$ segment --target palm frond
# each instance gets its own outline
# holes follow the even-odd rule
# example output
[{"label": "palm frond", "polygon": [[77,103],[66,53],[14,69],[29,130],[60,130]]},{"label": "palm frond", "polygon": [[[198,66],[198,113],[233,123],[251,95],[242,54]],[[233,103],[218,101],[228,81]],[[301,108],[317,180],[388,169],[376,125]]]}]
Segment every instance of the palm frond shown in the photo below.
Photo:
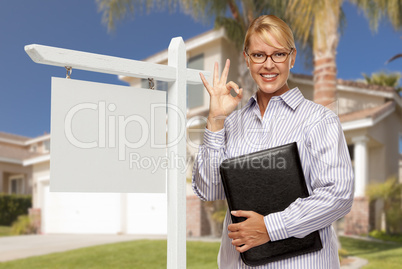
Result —
[{"label": "palm frond", "polygon": [[215,28],[219,28],[222,27],[224,28],[227,36],[235,45],[237,49],[241,50],[243,43],[245,34],[245,30],[241,24],[239,22],[232,18],[222,17],[216,17],[215,24]]},{"label": "palm frond", "polygon": [[381,20],[385,17],[389,20],[395,29],[398,30],[402,29],[402,1],[398,0],[350,0],[350,2],[354,4],[362,10],[365,14],[369,21],[370,27],[375,33],[378,29],[378,26]]},{"label": "palm frond", "polygon": [[387,64],[399,58],[402,58],[402,53],[395,55],[385,62],[385,64]]},{"label": "palm frond", "polygon": [[170,0],[166,1],[160,0],[95,0],[98,6],[98,11],[102,13],[102,22],[107,26],[109,31],[114,30],[116,22],[124,19],[128,16],[133,16],[138,13],[140,14],[144,12],[144,11],[149,12],[152,10],[160,10],[168,6],[172,12],[176,8],[178,0]]},{"label": "palm frond", "polygon": [[382,86],[397,87],[402,76],[402,74],[398,72],[391,73],[383,71],[375,73],[374,72],[371,76],[365,75],[367,74],[362,74],[367,83],[367,84],[376,85]]}]

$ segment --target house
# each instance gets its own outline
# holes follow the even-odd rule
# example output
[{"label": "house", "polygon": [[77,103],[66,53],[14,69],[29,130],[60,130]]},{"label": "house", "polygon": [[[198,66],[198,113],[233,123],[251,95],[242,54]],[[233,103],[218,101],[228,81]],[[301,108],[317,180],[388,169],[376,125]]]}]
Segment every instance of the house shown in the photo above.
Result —
[{"label": "house", "polygon": [[[103,233],[116,234],[120,233],[157,234],[166,234],[166,195],[142,194],[98,193],[59,193],[49,191],[50,176],[50,133],[36,138],[31,138],[0,132],[0,193],[13,194],[32,194],[33,206],[29,213],[40,219],[39,230],[43,233]],[[139,216],[146,221],[141,222],[137,221]]]},{"label": "house", "polygon": [[[49,144],[50,134],[33,139],[7,134],[0,134],[0,191],[9,192],[33,193],[33,212],[41,215],[41,229],[43,233],[121,233],[166,234],[166,194],[140,194],[62,193],[49,193]],[[382,203],[370,204],[364,193],[368,183],[381,182],[394,175],[401,179],[402,163],[400,148],[402,144],[402,127],[401,98],[392,88],[366,85],[362,83],[338,79],[337,90],[337,102],[330,107],[339,115],[353,163],[355,174],[355,199],[352,211],[345,218],[344,232],[352,234],[364,234],[373,229],[382,229]],[[232,43],[226,38],[224,29],[209,31],[186,41],[188,68],[212,70],[215,61],[222,67],[227,57],[231,59],[231,67],[228,80],[237,81],[239,71],[237,67],[241,59],[238,55]],[[192,163],[202,139],[208,113],[209,95],[202,85],[188,85],[187,106],[187,154],[188,158],[187,179],[191,178]],[[193,193],[188,182],[187,197],[187,234],[194,237],[217,233],[211,215],[211,205],[200,201]],[[307,75],[291,74],[289,80],[290,87],[298,87],[307,99],[313,99],[313,77]],[[119,77],[131,86],[149,88],[149,80],[127,77]],[[143,60],[155,63],[167,64],[167,49]],[[156,90],[167,90],[167,83],[156,81]]]},{"label": "house", "polygon": [[[402,162],[401,154],[402,140],[402,100],[394,88],[366,84],[361,82],[349,81],[337,79],[337,101],[329,107],[336,112],[339,116],[351,156],[355,174],[355,199],[351,213],[346,216],[344,232],[351,234],[366,234],[373,229],[384,229],[382,217],[382,203],[370,204],[365,194],[366,186],[371,183],[380,183],[395,175],[402,182],[401,166]],[[185,42],[187,51],[188,67],[208,70],[212,71],[214,62],[218,62],[221,70],[227,58],[231,59],[231,67],[228,80],[238,81],[239,73],[237,66],[240,58],[233,45],[225,36],[223,29],[206,32]],[[199,145],[202,141],[208,110],[209,95],[202,85],[188,87],[187,136],[187,148],[188,158],[193,161]],[[314,91],[313,76],[290,73],[289,87],[298,87],[306,98],[312,100]],[[167,64],[167,51],[162,51],[144,60],[161,64]],[[147,87],[147,81],[134,78],[122,77],[121,79],[136,87]],[[199,217],[207,215],[200,210],[196,222],[200,224]],[[190,189],[187,201],[195,199]],[[202,235],[202,228],[198,227],[196,234]],[[188,178],[191,177],[191,164],[188,170]],[[160,91],[167,88],[159,87]]]},{"label": "house", "polygon": [[49,161],[50,139],[50,135],[48,134],[35,138],[31,138],[17,135],[0,132],[0,193],[11,194],[33,194],[33,174],[35,173],[32,164],[41,161]]}]

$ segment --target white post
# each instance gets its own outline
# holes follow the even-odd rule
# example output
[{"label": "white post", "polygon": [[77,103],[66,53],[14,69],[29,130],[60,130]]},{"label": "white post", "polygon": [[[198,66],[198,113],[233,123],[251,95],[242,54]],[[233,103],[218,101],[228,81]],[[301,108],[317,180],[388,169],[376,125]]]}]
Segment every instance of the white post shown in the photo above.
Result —
[{"label": "white post", "polygon": [[[168,91],[168,144],[167,151],[171,164],[167,174],[168,230],[167,269],[181,269],[186,268],[186,178],[185,167],[181,167],[186,163],[186,84],[202,84],[199,74],[201,71],[205,77],[210,77],[210,72],[186,68],[186,52],[184,42],[180,36],[171,40],[168,51],[168,66],[90,53],[32,44],[24,47],[26,51],[33,61],[37,63],[64,67],[68,66],[75,69],[142,78],[152,78],[163,81],[171,82]],[[122,231],[127,230],[124,213],[126,209],[124,207],[127,197],[123,194],[121,198],[122,208]]]},{"label": "white post", "polygon": [[[176,69],[176,81],[170,85],[168,91],[168,101],[169,105],[168,116],[168,157],[174,166],[178,165],[177,160],[186,160],[186,140],[185,138],[186,132],[184,132],[186,124],[185,120],[186,110],[186,52],[184,43],[181,37],[173,38],[169,46],[168,53],[168,65]],[[168,171],[167,180],[168,219],[167,252],[167,269],[179,269],[186,268],[186,178],[184,169],[179,169],[179,167],[171,167]]]},{"label": "white post", "polygon": [[352,142],[354,142],[354,155],[355,177],[355,197],[364,197],[365,195],[366,186],[368,181],[368,153],[367,144],[368,138],[365,136],[361,136],[352,138]]}]

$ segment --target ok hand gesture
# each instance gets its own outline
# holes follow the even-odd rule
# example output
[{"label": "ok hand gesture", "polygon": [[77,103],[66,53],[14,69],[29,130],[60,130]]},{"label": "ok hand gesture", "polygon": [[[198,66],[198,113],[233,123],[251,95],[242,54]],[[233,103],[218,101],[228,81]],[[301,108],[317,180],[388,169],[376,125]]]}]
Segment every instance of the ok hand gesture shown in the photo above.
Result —
[{"label": "ok hand gesture", "polygon": [[[243,89],[239,89],[238,85],[232,81],[226,83],[229,71],[230,63],[229,58],[226,62],[225,67],[222,73],[221,78],[219,78],[218,64],[219,63],[215,62],[213,79],[213,86],[209,85],[209,84],[201,72],[200,75],[202,81],[210,96],[210,104],[207,128],[213,132],[218,131],[222,129],[224,125],[224,121],[227,116],[234,111],[234,110],[239,103],[242,97]],[[232,88],[238,94],[234,97],[229,93]]]}]

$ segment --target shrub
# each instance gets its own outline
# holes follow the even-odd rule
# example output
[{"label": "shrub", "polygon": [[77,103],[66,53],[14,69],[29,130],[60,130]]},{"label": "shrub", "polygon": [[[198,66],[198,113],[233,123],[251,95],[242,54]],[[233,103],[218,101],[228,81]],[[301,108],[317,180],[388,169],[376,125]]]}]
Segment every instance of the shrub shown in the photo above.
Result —
[{"label": "shrub", "polygon": [[393,242],[402,243],[402,234],[394,234],[390,235],[383,231],[373,230],[373,231],[369,233],[369,236],[377,239],[385,241],[389,241]]},{"label": "shrub", "polygon": [[347,257],[349,255],[347,251],[346,250],[341,248],[341,249],[338,250],[338,256],[340,261],[341,261]]},{"label": "shrub", "polygon": [[9,226],[16,220],[17,220],[18,216],[27,214],[30,207],[32,207],[32,199],[31,195],[16,195],[0,194],[0,225]]},{"label": "shrub", "polygon": [[391,177],[385,183],[370,184],[367,189],[367,194],[369,198],[370,202],[378,200],[382,200],[384,203],[384,209],[386,224],[386,234],[392,234],[400,232],[402,220],[401,199],[402,188],[402,184],[398,182],[397,177]]},{"label": "shrub", "polygon": [[27,215],[20,215],[17,220],[13,222],[11,230],[11,234],[16,235],[31,234],[35,234],[37,233],[37,229],[33,223],[32,224],[31,218]]}]

